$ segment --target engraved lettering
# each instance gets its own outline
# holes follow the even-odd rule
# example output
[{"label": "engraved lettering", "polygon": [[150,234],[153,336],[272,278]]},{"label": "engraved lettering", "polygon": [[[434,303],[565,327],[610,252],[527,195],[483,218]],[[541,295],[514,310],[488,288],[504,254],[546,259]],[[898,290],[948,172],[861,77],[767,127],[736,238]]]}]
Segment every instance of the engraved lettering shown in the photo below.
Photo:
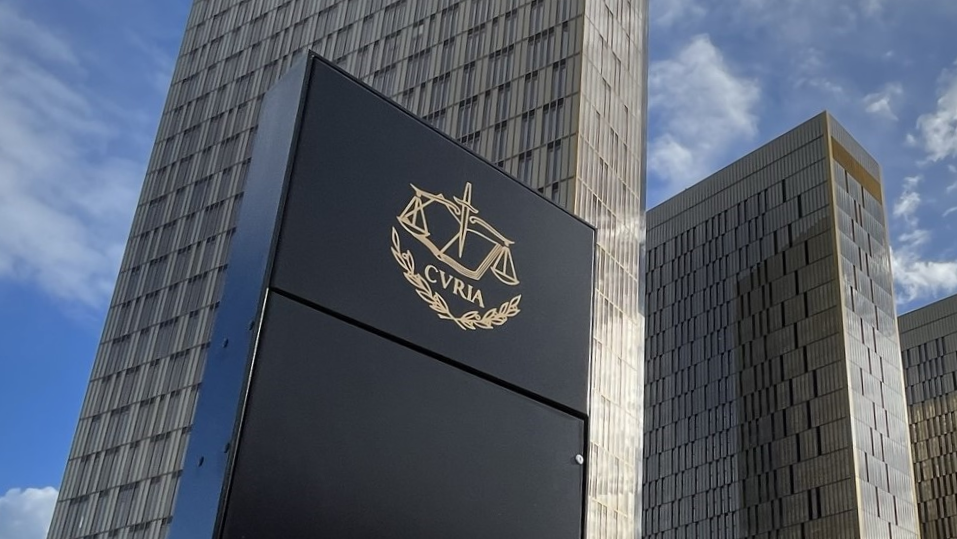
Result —
[{"label": "engraved lettering", "polygon": [[484,308],[485,306],[483,294],[481,290],[438,268],[430,264],[425,266],[423,272],[423,276],[429,283],[440,284],[443,290],[451,291],[454,294],[469,302]]},{"label": "engraved lettering", "polygon": [[449,275],[444,272],[445,271],[440,271],[441,278],[443,287],[444,289],[448,289],[449,285],[453,282],[454,276]]},{"label": "engraved lettering", "polygon": [[438,282],[435,278],[430,275],[439,270],[432,265],[427,265],[424,270],[424,275],[427,281],[434,284]]}]

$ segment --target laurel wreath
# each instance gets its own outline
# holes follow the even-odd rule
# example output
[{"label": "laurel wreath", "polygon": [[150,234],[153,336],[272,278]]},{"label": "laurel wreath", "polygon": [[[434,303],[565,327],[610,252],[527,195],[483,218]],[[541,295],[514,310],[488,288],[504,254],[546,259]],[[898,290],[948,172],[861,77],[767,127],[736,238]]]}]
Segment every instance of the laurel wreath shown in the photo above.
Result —
[{"label": "laurel wreath", "polygon": [[403,271],[403,275],[415,289],[418,296],[434,311],[438,314],[439,318],[452,321],[464,330],[491,329],[504,324],[507,320],[520,312],[519,306],[521,294],[495,308],[490,309],[483,313],[476,310],[470,311],[458,316],[452,314],[446,301],[438,292],[433,291],[428,281],[421,275],[415,272],[415,261],[411,251],[402,251],[397,231],[393,226],[392,231],[392,246],[391,251],[395,259]]}]

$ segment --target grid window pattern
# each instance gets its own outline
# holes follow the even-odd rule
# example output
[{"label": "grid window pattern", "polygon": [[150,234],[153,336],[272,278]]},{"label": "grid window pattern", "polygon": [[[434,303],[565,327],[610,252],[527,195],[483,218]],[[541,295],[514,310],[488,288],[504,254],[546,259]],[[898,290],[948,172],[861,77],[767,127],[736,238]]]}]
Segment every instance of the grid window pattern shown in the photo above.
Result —
[{"label": "grid window pattern", "polygon": [[588,519],[590,537],[634,537],[639,524],[635,509],[640,454],[643,322],[639,275],[644,203],[644,124],[648,1],[644,0],[194,0],[74,440],[50,532],[51,539],[90,537],[165,538],[222,286],[262,96],[306,48],[313,49],[516,176],[547,197],[599,227],[599,257],[595,347],[593,365]]},{"label": "grid window pattern", "polygon": [[921,534],[924,539],[939,539],[957,537],[957,393],[957,296],[953,296],[899,317],[899,325],[911,422],[910,427]]},{"label": "grid window pattern", "polygon": [[[831,177],[830,123],[836,125],[826,114],[813,119],[648,212],[648,257],[647,380],[645,400],[645,471],[642,503],[646,538],[892,537],[871,530],[863,517],[856,455],[874,449],[855,439],[855,423],[871,421],[852,405],[854,391],[848,374],[850,347],[840,293],[847,286],[839,271],[842,258]],[[912,503],[913,481],[905,471],[892,488],[885,484],[885,507],[906,509]],[[913,521],[880,519],[875,519],[894,537],[914,537]],[[886,390],[887,400],[869,409],[869,418],[901,409],[903,397]],[[906,449],[906,431],[880,435]],[[874,233],[886,245],[882,206],[873,206],[882,226]],[[896,350],[896,340],[884,335],[883,350]]]},{"label": "grid window pattern", "polygon": [[[647,2],[610,2],[587,0],[584,6],[584,41],[587,45],[575,80],[580,86],[577,140],[546,144],[546,152],[552,152],[544,170],[561,170],[567,164],[575,178],[573,211],[597,227],[596,276],[590,392],[589,501],[587,511],[587,537],[635,538],[642,525],[640,511],[642,406],[644,381],[644,292],[640,275],[644,246],[644,214],[645,82],[647,78]],[[559,64],[553,68],[553,80],[539,78],[538,90],[552,95],[572,79],[572,66]],[[561,126],[562,110],[574,105],[566,102],[565,106],[543,111],[546,140],[556,140],[550,133]],[[570,188],[562,183],[545,195],[565,205]]]},{"label": "grid window pattern", "polygon": [[875,178],[880,173],[876,167],[866,167],[852,156],[864,150],[847,151],[844,145],[856,144],[847,135],[842,142],[836,135],[831,141],[833,151],[832,170],[844,318],[846,366],[850,383],[857,484],[860,498],[862,536],[875,539],[918,538],[917,512],[908,431],[908,418],[893,295],[893,282],[884,210],[879,200],[882,195]]}]

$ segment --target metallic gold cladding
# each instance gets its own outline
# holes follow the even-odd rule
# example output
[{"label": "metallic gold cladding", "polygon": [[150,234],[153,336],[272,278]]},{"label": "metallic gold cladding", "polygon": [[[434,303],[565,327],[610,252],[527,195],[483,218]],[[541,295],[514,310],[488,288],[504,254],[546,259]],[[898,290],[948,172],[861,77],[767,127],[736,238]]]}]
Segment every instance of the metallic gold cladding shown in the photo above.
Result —
[{"label": "metallic gold cladding", "polygon": [[634,539],[640,523],[635,508],[640,477],[644,323],[639,261],[644,243],[644,197],[645,97],[648,0],[605,2],[591,0],[194,0],[88,387],[50,531],[50,539],[67,539],[116,533],[121,537],[165,538],[220,296],[262,96],[306,48],[315,50],[553,200],[599,228],[590,422],[588,537]]},{"label": "metallic gold cladding", "polygon": [[860,182],[863,188],[876,198],[878,202],[883,203],[883,197],[881,183],[865,169],[863,165],[856,161],[847,150],[838,141],[831,137],[830,139],[831,157],[856,178],[860,178]]}]

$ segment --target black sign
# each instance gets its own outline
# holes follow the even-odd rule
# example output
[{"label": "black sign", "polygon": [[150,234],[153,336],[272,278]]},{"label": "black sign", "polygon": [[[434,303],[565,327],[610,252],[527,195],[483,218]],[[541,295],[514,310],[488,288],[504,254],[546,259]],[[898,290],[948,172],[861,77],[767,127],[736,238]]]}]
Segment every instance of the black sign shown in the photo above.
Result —
[{"label": "black sign", "polygon": [[276,85],[264,103],[245,195],[170,537],[476,537],[571,538],[583,535],[588,367],[591,333],[593,229],[318,57],[311,56]]},{"label": "black sign", "polygon": [[346,77],[328,75],[333,69],[320,63],[305,108],[281,232],[272,285],[277,289],[335,311],[580,412],[586,411],[592,281],[592,230],[513,179],[407,113]]}]

